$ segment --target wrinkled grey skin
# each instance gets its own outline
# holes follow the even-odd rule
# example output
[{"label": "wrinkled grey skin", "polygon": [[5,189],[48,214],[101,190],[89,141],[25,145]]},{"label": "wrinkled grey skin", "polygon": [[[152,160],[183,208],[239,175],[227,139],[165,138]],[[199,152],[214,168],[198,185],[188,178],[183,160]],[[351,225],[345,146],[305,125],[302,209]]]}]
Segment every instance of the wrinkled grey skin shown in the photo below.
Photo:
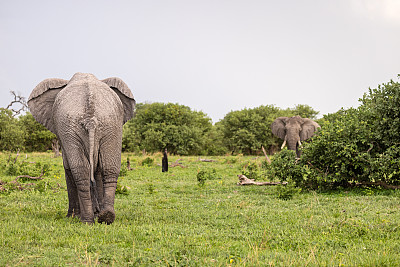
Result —
[{"label": "wrinkled grey skin", "polygon": [[272,133],[278,137],[284,140],[288,147],[288,149],[296,151],[296,154],[299,159],[301,153],[299,149],[299,142],[304,141],[312,137],[317,130],[320,126],[314,121],[310,119],[299,117],[301,116],[296,116],[292,117],[280,117],[275,120],[271,125]]},{"label": "wrinkled grey skin", "polygon": [[121,162],[122,128],[124,123],[134,116],[135,101],[130,90],[124,82],[118,78],[110,78],[100,81],[93,74],[76,73],[69,81],[60,79],[46,79],[36,86],[29,97],[28,105],[32,114],[38,122],[42,124],[52,132],[56,134],[61,145],[68,193],[69,205],[67,216],[78,216],[84,223],[94,224],[94,218],[98,215],[98,222],[110,224],[115,220],[114,201],[115,193]]}]

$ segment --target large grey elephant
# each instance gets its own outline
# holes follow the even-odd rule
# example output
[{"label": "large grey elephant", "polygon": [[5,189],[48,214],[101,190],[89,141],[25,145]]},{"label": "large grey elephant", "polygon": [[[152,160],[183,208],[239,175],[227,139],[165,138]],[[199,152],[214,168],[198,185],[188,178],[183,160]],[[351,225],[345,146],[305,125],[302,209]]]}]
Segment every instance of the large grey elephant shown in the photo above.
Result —
[{"label": "large grey elephant", "polygon": [[299,116],[292,117],[279,117],[271,124],[272,133],[278,137],[284,140],[281,149],[287,144],[288,145],[288,149],[296,151],[297,157],[300,157],[301,153],[299,149],[301,145],[301,141],[305,141],[314,135],[318,128],[320,128],[319,124],[312,120],[307,118],[303,118]]},{"label": "large grey elephant", "polygon": [[100,81],[93,74],[76,73],[70,80],[56,79],[46,79],[36,86],[29,97],[28,104],[30,110],[35,119],[56,135],[61,144],[68,193],[69,205],[67,216],[77,216],[84,222],[92,224],[98,215],[98,222],[110,224],[115,220],[114,202],[117,179],[120,171],[121,163],[122,125],[134,116],[135,101],[131,92],[127,85],[120,78],[110,78]]}]

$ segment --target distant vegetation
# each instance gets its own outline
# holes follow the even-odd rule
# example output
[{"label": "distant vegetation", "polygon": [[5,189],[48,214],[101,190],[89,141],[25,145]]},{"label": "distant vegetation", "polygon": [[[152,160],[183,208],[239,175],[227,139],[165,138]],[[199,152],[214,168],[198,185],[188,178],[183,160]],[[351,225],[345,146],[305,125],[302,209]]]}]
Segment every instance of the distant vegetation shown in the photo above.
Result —
[{"label": "distant vegetation", "polygon": [[[183,105],[171,103],[139,103],[136,107],[136,116],[124,125],[123,138],[123,152],[140,152],[145,151],[151,153],[159,152],[167,148],[169,153],[180,155],[223,155],[227,153],[238,154],[257,154],[261,152],[261,146],[272,152],[276,151],[280,141],[271,134],[270,125],[277,116],[290,116],[299,115],[313,118],[319,113],[306,105],[299,105],[292,109],[281,109],[272,105],[262,106],[256,108],[230,112],[219,122],[213,125],[210,118],[203,112],[193,110],[189,107]],[[52,149],[52,143],[57,137],[37,122],[29,112],[16,118],[11,110],[0,108],[0,151],[17,151],[18,149],[29,152],[44,152]]]},{"label": "distant vegetation", "polygon": [[[290,151],[285,150],[275,156],[275,161],[269,167],[268,173],[275,178],[292,181],[296,186],[307,188],[333,188],[354,186],[359,184],[388,187],[400,185],[400,83],[391,81],[375,89],[371,89],[362,97],[358,108],[342,109],[335,113],[326,115],[317,121],[322,127],[311,142],[304,142],[301,159],[297,161]],[[298,105],[293,108],[283,109],[269,105],[229,112],[223,119],[213,125],[210,118],[204,113],[183,105],[170,103],[138,103],[136,111],[136,116],[124,125],[123,138],[123,152],[152,153],[163,151],[166,147],[171,155],[260,155],[262,145],[270,155],[278,152],[282,141],[273,136],[270,129],[271,122],[277,117],[298,115],[314,119],[318,112],[308,105]],[[42,126],[36,122],[30,113],[18,117],[10,110],[2,108],[0,112],[0,151],[49,151],[56,137]]]}]

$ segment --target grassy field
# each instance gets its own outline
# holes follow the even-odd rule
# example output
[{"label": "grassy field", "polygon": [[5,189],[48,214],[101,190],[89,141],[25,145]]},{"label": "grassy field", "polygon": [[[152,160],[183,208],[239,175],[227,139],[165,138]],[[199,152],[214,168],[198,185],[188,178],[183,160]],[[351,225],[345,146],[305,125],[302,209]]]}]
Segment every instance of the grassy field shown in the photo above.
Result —
[{"label": "grassy field", "polygon": [[[125,163],[128,156],[134,169],[119,179],[120,193],[127,187],[127,194],[117,194],[115,202],[116,220],[112,225],[95,224],[91,226],[80,223],[76,218],[66,218],[68,203],[61,158],[53,159],[51,154],[22,154],[16,161],[22,163],[18,171],[38,170],[44,167],[48,170],[42,181],[19,180],[23,190],[11,182],[17,175],[6,175],[11,172],[8,154],[0,154],[2,190],[0,194],[0,266],[62,266],[66,265],[111,266],[398,266],[400,262],[400,193],[395,191],[364,189],[323,193],[311,192],[295,193],[290,200],[279,198],[282,188],[261,186],[236,187],[237,177],[246,162],[257,162],[261,164],[262,158],[246,157],[211,157],[217,162],[200,162],[198,157],[182,157],[180,162],[185,168],[179,167],[171,168],[168,173],[161,173],[161,155],[150,156],[155,163],[141,166],[147,156],[136,156],[124,154],[122,158]],[[202,170],[213,174],[202,187],[197,180],[197,175]],[[170,163],[175,162],[179,157],[170,157]]]}]

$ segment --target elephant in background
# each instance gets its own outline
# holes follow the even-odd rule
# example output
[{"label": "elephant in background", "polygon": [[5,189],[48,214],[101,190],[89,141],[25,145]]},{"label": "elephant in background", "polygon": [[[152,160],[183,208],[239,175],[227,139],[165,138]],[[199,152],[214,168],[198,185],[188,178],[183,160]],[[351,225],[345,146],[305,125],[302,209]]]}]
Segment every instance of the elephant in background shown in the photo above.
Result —
[{"label": "elephant in background", "polygon": [[136,104],[132,93],[126,84],[119,78],[110,78],[100,81],[93,74],[76,73],[70,80],[56,79],[47,79],[38,84],[31,93],[28,102],[29,109],[36,120],[56,135],[61,144],[69,202],[69,206],[67,216],[78,216],[82,222],[92,224],[97,216],[99,223],[111,224],[115,218],[114,204],[115,192],[121,164],[122,128],[124,123],[133,117]]},{"label": "elephant in background", "polygon": [[305,141],[314,135],[318,128],[320,128],[319,124],[312,120],[307,118],[303,118],[299,116],[295,116],[293,117],[279,117],[271,124],[272,133],[279,138],[284,140],[281,150],[287,143],[288,149],[296,151],[297,157],[300,157],[301,153],[299,149],[301,146],[301,141]]}]

